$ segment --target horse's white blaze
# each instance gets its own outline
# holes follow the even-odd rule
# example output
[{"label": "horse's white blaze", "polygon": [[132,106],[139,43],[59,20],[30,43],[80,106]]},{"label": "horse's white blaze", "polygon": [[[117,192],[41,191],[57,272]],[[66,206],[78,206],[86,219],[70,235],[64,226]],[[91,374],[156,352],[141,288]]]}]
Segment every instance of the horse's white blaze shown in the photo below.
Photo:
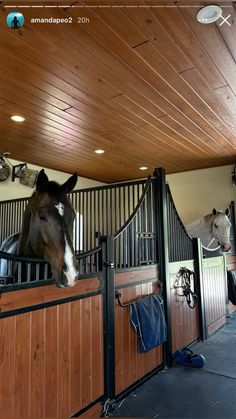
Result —
[{"label": "horse's white blaze", "polygon": [[61,217],[65,216],[64,215],[64,206],[60,201],[57,206],[56,204],[55,206],[57,209]]},{"label": "horse's white blaze", "polygon": [[74,285],[75,280],[78,275],[78,272],[74,265],[73,258],[73,254],[70,246],[69,245],[67,240],[65,236],[65,263],[67,267],[67,271],[65,272],[64,270],[64,274],[65,274],[67,278],[68,284],[70,286]]}]

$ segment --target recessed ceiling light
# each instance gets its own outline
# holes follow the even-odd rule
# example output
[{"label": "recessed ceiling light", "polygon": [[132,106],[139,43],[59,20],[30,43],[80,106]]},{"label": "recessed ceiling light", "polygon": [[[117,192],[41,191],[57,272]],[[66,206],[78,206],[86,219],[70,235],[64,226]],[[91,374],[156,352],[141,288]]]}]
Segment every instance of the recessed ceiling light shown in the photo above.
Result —
[{"label": "recessed ceiling light", "polygon": [[218,20],[222,14],[222,9],[218,6],[214,5],[210,5],[201,9],[197,14],[197,18],[198,22],[205,24],[209,24],[214,22]]},{"label": "recessed ceiling light", "polygon": [[21,122],[25,121],[25,118],[21,116],[17,115],[13,115],[12,117],[11,115],[11,119],[16,122]]},{"label": "recessed ceiling light", "polygon": [[104,152],[104,150],[100,149],[95,150],[95,153],[98,154],[103,154]]},{"label": "recessed ceiling light", "polygon": [[144,166],[139,168],[141,170],[147,170],[149,168]]}]

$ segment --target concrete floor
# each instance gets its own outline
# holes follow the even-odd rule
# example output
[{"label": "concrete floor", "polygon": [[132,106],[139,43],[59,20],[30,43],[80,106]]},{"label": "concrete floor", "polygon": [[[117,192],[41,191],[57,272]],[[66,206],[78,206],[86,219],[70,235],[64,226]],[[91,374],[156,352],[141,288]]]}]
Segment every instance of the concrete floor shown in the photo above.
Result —
[{"label": "concrete floor", "polygon": [[206,341],[195,344],[191,349],[196,353],[203,354],[206,361],[205,366],[201,369],[197,370],[179,366],[174,366],[168,370],[164,370],[149,380],[123,400],[117,403],[116,407],[112,414],[115,417],[137,417],[170,418],[236,418],[236,314],[233,314],[223,328]]}]

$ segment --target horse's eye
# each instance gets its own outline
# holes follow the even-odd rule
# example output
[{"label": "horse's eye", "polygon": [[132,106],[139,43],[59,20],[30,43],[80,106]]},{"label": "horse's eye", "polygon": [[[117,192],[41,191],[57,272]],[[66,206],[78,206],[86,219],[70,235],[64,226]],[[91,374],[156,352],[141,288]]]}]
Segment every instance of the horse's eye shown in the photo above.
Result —
[{"label": "horse's eye", "polygon": [[46,219],[45,214],[43,210],[39,209],[38,212],[39,217],[40,219],[45,221]]},{"label": "horse's eye", "polygon": [[215,223],[214,226],[215,228],[219,228],[218,227]]}]

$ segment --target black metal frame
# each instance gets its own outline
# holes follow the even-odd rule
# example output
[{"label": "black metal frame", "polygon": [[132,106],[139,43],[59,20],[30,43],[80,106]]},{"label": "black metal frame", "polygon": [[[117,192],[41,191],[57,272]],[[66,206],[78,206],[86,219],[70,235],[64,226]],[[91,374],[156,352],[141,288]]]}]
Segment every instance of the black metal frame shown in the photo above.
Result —
[{"label": "black metal frame", "polygon": [[104,395],[105,393],[104,404],[108,402],[112,403],[115,398],[115,286],[114,263],[114,237],[112,236],[101,237],[102,244],[103,264],[103,282],[102,286],[103,298],[103,307],[104,329]]},{"label": "black metal frame", "polygon": [[205,313],[204,296],[203,278],[202,271],[202,248],[200,239],[193,239],[194,251],[194,268],[198,281],[196,281],[198,301],[199,316],[200,336],[201,340],[205,340],[207,337],[207,332],[206,317]]},{"label": "black metal frame", "polygon": [[[104,346],[104,395],[98,401],[102,400],[104,405],[103,415],[107,409],[113,406],[116,400],[126,395],[165,365],[169,367],[172,363],[171,303],[169,272],[169,263],[174,259],[181,260],[182,255],[187,255],[189,259],[194,259],[196,273],[199,280],[199,286],[198,293],[199,299],[201,339],[206,339],[206,326],[203,299],[204,300],[201,271],[201,257],[199,241],[192,241],[180,221],[166,182],[164,168],[155,170],[154,176],[149,178],[145,185],[143,180],[137,182],[138,186],[137,193],[142,192],[136,205],[134,195],[132,199],[132,204],[128,209],[128,217],[121,227],[121,218],[125,219],[125,214],[121,215],[121,211],[119,211],[118,229],[115,236],[102,234],[97,231],[96,238],[99,242],[98,246],[84,253],[78,254],[78,259],[84,261],[86,278],[98,275],[101,279],[101,291],[90,292],[83,295],[17,310],[1,314],[0,318],[22,313],[28,311],[35,310],[52,305],[60,304],[93,295],[102,294],[103,302]],[[117,272],[133,269],[142,269],[142,256],[149,254],[147,241],[141,248],[141,256],[135,257],[131,256],[132,263],[117,264],[116,257],[116,243],[123,234],[125,251],[133,253],[129,240],[133,241],[133,247],[137,246],[138,240],[153,240],[151,247],[151,254],[155,255],[151,261],[146,260],[145,268],[151,264],[159,269],[159,281],[164,302],[167,327],[167,342],[164,346],[164,364],[149,373],[116,396],[115,389],[115,291],[119,286],[115,287],[115,267]],[[176,240],[177,247],[181,247],[181,243],[189,244],[190,249],[178,254],[171,256],[169,251],[170,245],[170,237],[168,237],[168,222],[172,223],[172,232],[180,227],[183,236],[187,236],[180,243]],[[115,191],[114,199],[122,195],[123,202],[125,202],[126,191],[124,187],[135,182],[129,182],[116,185],[94,188],[94,192],[103,190],[97,201],[99,207],[104,205],[104,192],[107,196],[109,190]],[[0,292],[5,292],[54,283],[50,281],[37,281],[0,288]],[[18,256],[13,257],[0,252],[0,256],[17,261],[32,263],[43,263],[41,258],[22,258]],[[86,194],[84,204],[91,199],[90,188],[82,191]],[[151,210],[152,219],[149,226],[145,218]],[[87,260],[90,265],[95,264],[94,271],[86,269]],[[90,217],[96,217],[91,204],[89,210]],[[134,192],[134,188],[127,190],[127,196]],[[96,402],[94,402],[80,411],[81,413]],[[101,226],[101,232],[105,228],[103,220]],[[123,284],[120,288],[124,288],[130,284]],[[142,282],[137,282],[137,284],[146,282],[145,278]],[[115,222],[111,217],[111,223]],[[77,199],[78,195],[73,195]]]},{"label": "black metal frame", "polygon": [[192,239],[188,234],[184,226],[176,208],[174,201],[172,197],[170,189],[168,184],[166,185],[167,203],[167,209],[168,231],[169,257],[169,262],[174,262],[188,260],[192,260],[194,257],[193,247],[193,243]]},{"label": "black metal frame", "polygon": [[164,345],[165,349],[165,363],[169,368],[172,364],[172,343],[171,320],[171,299],[169,277],[169,269],[168,271],[169,263],[168,238],[167,219],[167,198],[166,189],[165,170],[162,168],[156,170],[156,189],[158,192],[156,195],[157,233],[158,239],[156,242],[157,247],[157,251],[159,258],[159,279],[162,285],[164,300],[165,313],[167,326],[167,341]]}]

